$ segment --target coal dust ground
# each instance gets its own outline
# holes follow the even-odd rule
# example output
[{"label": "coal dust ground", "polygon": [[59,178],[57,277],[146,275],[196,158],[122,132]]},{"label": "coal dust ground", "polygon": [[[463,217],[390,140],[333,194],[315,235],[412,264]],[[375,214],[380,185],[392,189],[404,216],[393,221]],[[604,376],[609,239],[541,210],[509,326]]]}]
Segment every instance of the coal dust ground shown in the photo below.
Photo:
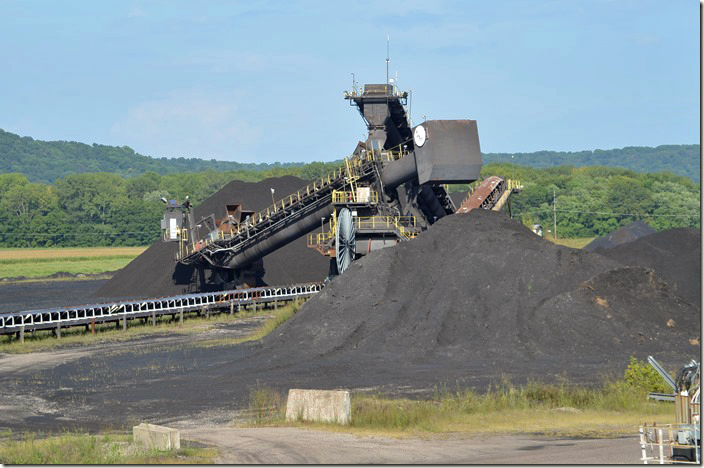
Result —
[{"label": "coal dust ground", "polygon": [[[428,397],[443,388],[472,387],[480,391],[507,378],[518,385],[529,379],[552,383],[563,377],[583,385],[599,385],[603,376],[621,376],[631,354],[643,360],[651,353],[668,368],[677,367],[700,355],[700,307],[676,294],[652,268],[629,266],[599,254],[553,245],[503,214],[476,209],[468,214],[445,217],[416,239],[365,256],[302,307],[295,316],[259,343],[205,347],[187,337],[169,341],[143,340],[137,346],[104,344],[67,357],[59,351],[26,357],[16,366],[17,356],[0,357],[0,383],[4,390],[0,400],[5,416],[1,425],[17,430],[72,427],[99,428],[127,427],[141,421],[185,427],[232,422],[246,408],[250,391],[261,386],[285,391],[290,388],[344,388],[393,396]],[[689,274],[700,278],[699,270]]]},{"label": "coal dust ground", "polygon": [[11,283],[0,283],[0,313],[4,313],[66,306],[89,302],[105,302],[107,298],[95,299],[94,292],[108,280],[83,280],[81,281],[52,281],[42,282],[38,281]]}]

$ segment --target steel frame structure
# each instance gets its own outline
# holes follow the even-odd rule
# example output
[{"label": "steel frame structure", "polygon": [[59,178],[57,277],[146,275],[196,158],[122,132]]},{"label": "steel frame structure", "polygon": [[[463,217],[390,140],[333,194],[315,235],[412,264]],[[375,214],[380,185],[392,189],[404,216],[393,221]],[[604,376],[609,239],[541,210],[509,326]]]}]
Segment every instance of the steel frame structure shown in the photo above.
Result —
[{"label": "steel frame structure", "polygon": [[116,322],[120,320],[167,315],[173,315],[184,312],[224,309],[235,306],[292,300],[311,297],[323,288],[323,283],[306,283],[292,285],[241,289],[138,300],[122,301],[67,307],[24,311],[0,314],[0,335],[34,330],[63,328],[110,322]]}]

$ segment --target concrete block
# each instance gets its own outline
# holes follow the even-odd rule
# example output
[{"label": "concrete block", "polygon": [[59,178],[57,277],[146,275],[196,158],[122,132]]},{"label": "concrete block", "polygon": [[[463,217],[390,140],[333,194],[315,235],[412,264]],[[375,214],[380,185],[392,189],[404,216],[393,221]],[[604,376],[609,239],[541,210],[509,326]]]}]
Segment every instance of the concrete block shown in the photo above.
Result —
[{"label": "concrete block", "polygon": [[313,421],[330,422],[341,424],[348,424],[351,420],[351,414],[350,395],[349,391],[319,390],[289,389],[286,412],[286,419],[290,421],[300,419]]},{"label": "concrete block", "polygon": [[144,423],[133,427],[133,438],[135,443],[141,444],[150,449],[155,449],[164,451],[180,449],[180,434],[179,430],[151,424]]}]

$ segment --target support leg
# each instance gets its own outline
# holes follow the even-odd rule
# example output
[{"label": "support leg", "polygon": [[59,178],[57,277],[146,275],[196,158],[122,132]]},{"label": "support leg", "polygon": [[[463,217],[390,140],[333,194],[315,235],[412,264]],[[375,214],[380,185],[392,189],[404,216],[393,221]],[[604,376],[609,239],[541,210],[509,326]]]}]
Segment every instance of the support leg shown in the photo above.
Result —
[{"label": "support leg", "polygon": [[156,316],[154,311],[152,309],[151,319],[152,317],[152,326],[156,326]]},{"label": "support leg", "polygon": [[122,327],[123,331],[126,331],[127,329],[127,318],[126,313],[123,317],[122,322]]},{"label": "support leg", "polygon": [[182,325],[183,323],[183,312],[182,308],[179,312],[179,324]]},{"label": "support leg", "polygon": [[61,324],[59,323],[57,323],[56,331],[56,335],[57,339],[60,339],[61,337]]},{"label": "support leg", "polygon": [[24,342],[24,338],[25,332],[24,325],[22,325],[19,331],[19,340],[22,344]]}]

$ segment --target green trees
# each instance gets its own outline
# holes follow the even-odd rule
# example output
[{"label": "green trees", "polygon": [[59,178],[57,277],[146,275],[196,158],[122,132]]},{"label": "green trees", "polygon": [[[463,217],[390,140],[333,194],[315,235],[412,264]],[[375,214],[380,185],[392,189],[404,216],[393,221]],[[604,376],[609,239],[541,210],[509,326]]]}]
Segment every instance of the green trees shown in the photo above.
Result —
[{"label": "green trees", "polygon": [[154,158],[139,154],[127,146],[117,147],[95,144],[89,145],[76,142],[35,140],[30,137],[22,137],[0,129],[0,173],[24,173],[30,181],[47,183],[51,183],[70,174],[83,173],[112,172],[128,178],[149,172],[163,174],[205,171],[209,169],[220,172],[237,170],[244,171],[283,170],[300,166],[304,163],[288,163],[258,164],[227,161],[205,160],[194,158]]},{"label": "green trees", "polygon": [[[327,163],[316,162],[305,165],[301,163],[285,163],[259,164],[185,158],[154,158],[139,154],[127,146],[117,147],[95,144],[89,145],[76,142],[35,140],[29,137],[22,137],[0,129],[0,173],[21,173],[26,175],[29,181],[51,183],[70,174],[83,173],[112,172],[125,177],[135,177],[149,172],[162,175],[180,173],[198,173],[209,170],[219,173],[234,171],[251,172],[269,171],[272,175],[298,175],[309,180],[323,175],[337,167],[338,162]],[[640,173],[666,171],[689,177],[699,183],[700,145],[663,145],[655,148],[647,147],[628,147],[620,149],[572,152],[543,151],[532,153],[494,153],[484,154],[484,163],[513,163],[527,167],[545,168],[563,165],[574,166],[620,166]]]},{"label": "green trees", "polygon": [[[232,180],[258,181],[269,177],[291,174],[310,178],[330,172],[332,164],[317,163],[300,168],[275,168],[269,171],[211,171],[160,175],[153,171],[125,179],[113,173],[72,174],[57,180],[55,185],[32,183],[23,174],[0,174],[0,247],[146,245],[158,240],[163,206],[160,197],[182,200],[187,196],[197,205]],[[538,223],[551,230],[553,222],[553,190],[556,195],[558,232],[560,237],[583,237],[602,236],[637,219],[643,220],[658,230],[680,227],[700,227],[700,186],[688,178],[668,173],[641,174],[621,168],[597,167],[576,168],[567,166],[539,169],[502,163],[490,163],[482,169],[482,176],[497,175],[521,180],[525,190],[511,199],[512,213],[526,225]]]},{"label": "green trees", "polygon": [[627,147],[618,149],[571,152],[563,152],[543,151],[532,153],[494,153],[484,155],[484,163],[514,163],[530,167],[543,168],[560,165],[579,166],[617,166],[641,173],[651,173],[667,171],[680,175],[690,177],[695,181],[699,183],[700,165],[700,145],[662,145],[657,147]]},{"label": "green trees", "polygon": [[688,178],[665,172],[641,174],[623,168],[597,167],[576,168],[567,166],[545,169],[537,169],[501,163],[492,163],[484,166],[482,176],[499,175],[519,179],[525,187],[521,193],[513,197],[511,202],[514,215],[526,225],[540,223],[548,229],[553,225],[553,189],[557,197],[557,217],[558,233],[560,237],[585,237],[602,236],[636,220],[643,220],[657,230],[679,227],[700,227],[700,186]]}]

